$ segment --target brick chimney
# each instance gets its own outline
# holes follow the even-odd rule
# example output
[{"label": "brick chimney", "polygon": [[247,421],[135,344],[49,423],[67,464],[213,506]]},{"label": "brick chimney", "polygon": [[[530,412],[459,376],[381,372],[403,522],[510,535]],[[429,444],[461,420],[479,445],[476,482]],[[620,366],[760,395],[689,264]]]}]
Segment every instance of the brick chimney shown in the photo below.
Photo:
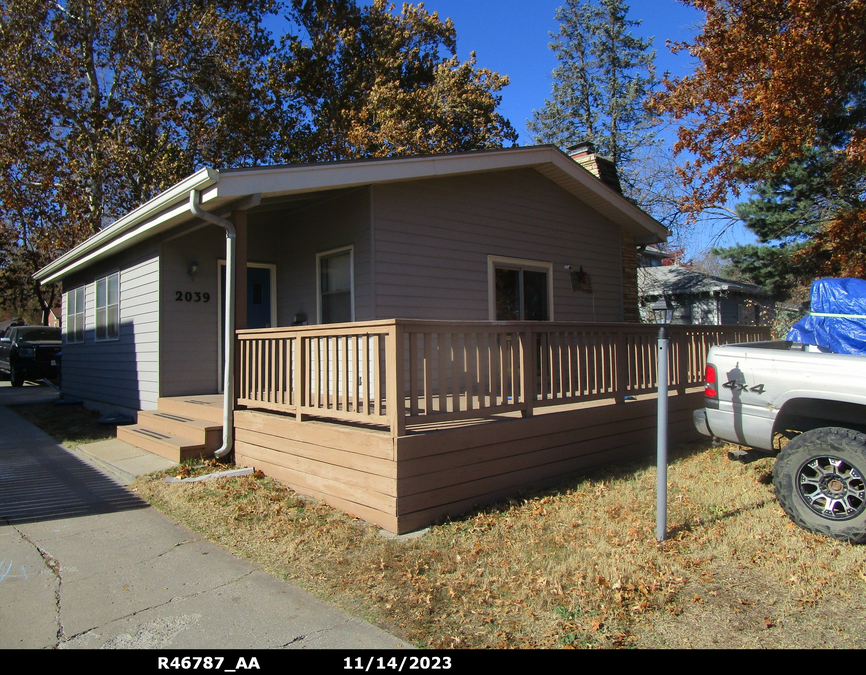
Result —
[{"label": "brick chimney", "polygon": [[[623,320],[627,322],[640,323],[640,316],[638,304],[637,269],[638,264],[635,237],[625,230],[621,230]],[[609,159],[599,156],[593,143],[585,141],[566,148],[567,154],[576,162],[618,193],[622,195],[622,190],[615,164]]]},{"label": "brick chimney", "polygon": [[581,166],[589,171],[607,185],[622,195],[622,190],[615,164],[610,160],[598,155],[593,142],[585,141],[566,148],[568,155]]}]

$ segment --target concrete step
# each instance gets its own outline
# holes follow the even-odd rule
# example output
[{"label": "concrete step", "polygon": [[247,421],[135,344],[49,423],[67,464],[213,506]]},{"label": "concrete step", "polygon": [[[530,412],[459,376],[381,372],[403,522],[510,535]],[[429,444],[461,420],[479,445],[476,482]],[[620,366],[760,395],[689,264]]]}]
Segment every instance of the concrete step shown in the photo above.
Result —
[{"label": "concrete step", "polygon": [[158,399],[158,411],[196,419],[204,420],[222,425],[223,405],[223,397],[216,395],[204,395],[198,396],[193,395],[184,397],[170,397]]},{"label": "concrete step", "polygon": [[204,444],[191,439],[152,429],[140,424],[117,427],[117,438],[126,442],[175,462],[181,462],[187,459],[197,458],[210,454]]},{"label": "concrete step", "polygon": [[138,416],[138,425],[151,430],[189,439],[203,445],[209,450],[216,450],[221,445],[222,437],[222,425],[218,423],[168,412],[159,410],[155,411],[139,411]]}]

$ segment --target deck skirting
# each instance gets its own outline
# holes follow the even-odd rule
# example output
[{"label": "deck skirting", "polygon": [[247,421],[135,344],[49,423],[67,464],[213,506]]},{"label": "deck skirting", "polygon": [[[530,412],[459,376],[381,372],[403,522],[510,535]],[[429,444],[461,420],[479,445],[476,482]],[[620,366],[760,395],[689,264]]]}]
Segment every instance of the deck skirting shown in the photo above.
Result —
[{"label": "deck skirting", "polygon": [[[317,421],[296,421],[293,417],[254,410],[235,411],[235,462],[241,466],[254,466],[303,494],[310,495],[392,532],[403,534],[506,498],[518,496],[523,490],[553,485],[593,468],[650,455],[655,451],[657,400],[653,397],[622,404],[606,403],[561,410],[527,418],[509,417],[413,432],[394,438],[387,432]],[[695,391],[669,399],[669,437],[674,444],[697,437],[691,412],[702,405],[703,391]]]}]

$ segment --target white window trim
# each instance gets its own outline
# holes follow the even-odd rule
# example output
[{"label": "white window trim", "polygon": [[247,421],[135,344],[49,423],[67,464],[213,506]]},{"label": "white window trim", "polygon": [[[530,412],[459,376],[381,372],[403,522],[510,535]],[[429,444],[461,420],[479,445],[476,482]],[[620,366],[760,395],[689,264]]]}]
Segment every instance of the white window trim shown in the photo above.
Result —
[{"label": "white window trim", "polygon": [[[121,322],[120,309],[121,303],[120,299],[121,293],[120,273],[119,270],[95,279],[94,284],[94,337],[96,342],[108,342],[120,340]],[[115,276],[117,277],[117,334],[113,336],[100,337],[98,319],[99,315],[98,294],[98,285],[100,281],[106,280],[106,304],[108,299],[108,280]],[[106,331],[108,324],[107,319],[108,309],[111,305],[105,304],[106,318]]]},{"label": "white window trim", "polygon": [[[68,290],[65,295],[64,312],[63,336],[65,344],[83,344],[85,340],[86,316],[86,285],[82,285]],[[69,296],[81,291],[81,306],[76,308],[77,311],[73,314],[69,314]],[[74,316],[80,316],[80,322],[81,336],[79,340],[74,339],[74,327],[76,323],[72,318]],[[69,332],[71,328],[73,332]]]},{"label": "white window trim", "polygon": [[487,259],[488,265],[488,310],[489,320],[496,321],[496,296],[495,271],[497,267],[502,268],[535,271],[542,271],[547,273],[548,287],[548,321],[554,321],[553,262],[488,255]]},{"label": "white window trim", "polygon": [[354,267],[354,245],[349,245],[321,252],[316,254],[316,291],[317,313],[317,324],[322,324],[322,299],[321,276],[321,259],[349,251],[350,275],[350,300],[351,322],[355,322],[355,290]]}]

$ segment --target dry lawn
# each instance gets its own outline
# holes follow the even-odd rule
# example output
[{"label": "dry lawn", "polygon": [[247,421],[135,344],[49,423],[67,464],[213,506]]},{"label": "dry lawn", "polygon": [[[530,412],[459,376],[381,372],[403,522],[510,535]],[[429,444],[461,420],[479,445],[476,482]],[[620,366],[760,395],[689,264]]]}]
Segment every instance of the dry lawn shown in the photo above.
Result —
[{"label": "dry lawn", "polygon": [[611,468],[542,492],[535,493],[430,528],[422,536],[386,537],[379,529],[297,494],[262,475],[185,484],[165,484],[158,475],[139,480],[134,489],[156,507],[270,571],[420,646],[439,648],[645,648],[866,647],[866,571],[864,549],[814,536],[792,525],[775,501],[771,482],[771,459],[743,465],[727,461],[725,449],[696,443],[673,452],[670,470],[669,540],[659,546],[655,540],[655,468],[645,463]]}]

